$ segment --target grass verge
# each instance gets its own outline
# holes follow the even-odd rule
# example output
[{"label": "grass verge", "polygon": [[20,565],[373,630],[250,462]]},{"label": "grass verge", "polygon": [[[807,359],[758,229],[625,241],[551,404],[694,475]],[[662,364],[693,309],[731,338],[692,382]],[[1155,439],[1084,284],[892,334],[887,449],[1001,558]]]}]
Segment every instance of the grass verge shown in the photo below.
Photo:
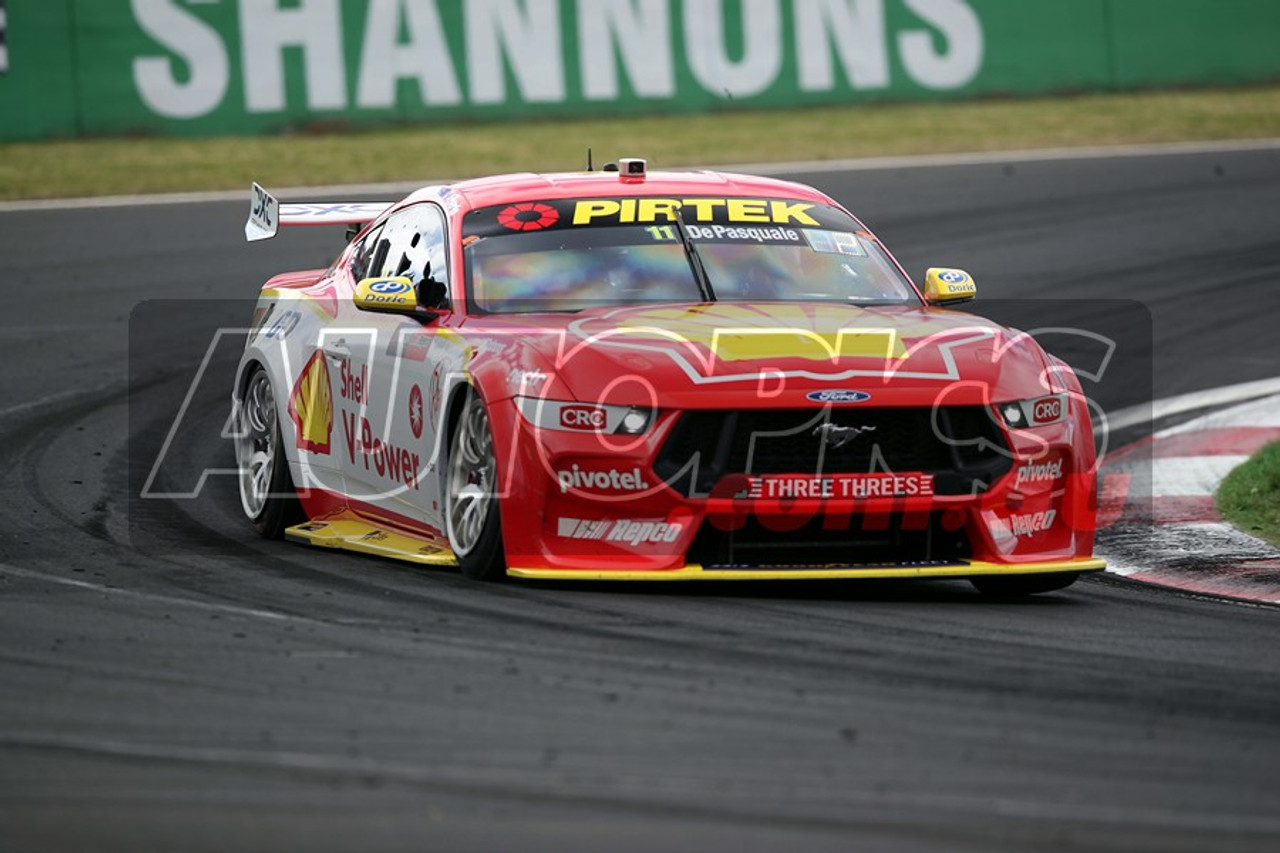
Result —
[{"label": "grass verge", "polygon": [[808,160],[1114,144],[1280,137],[1280,86],[1258,88],[1104,95],[936,104],[861,105],[792,111],[742,112],[675,116],[394,128],[322,135],[201,139],[179,138],[101,139],[0,144],[0,200],[243,188],[253,179],[274,187],[375,182],[421,182],[511,171],[555,171],[583,169],[586,149],[592,146],[599,160],[642,155],[659,167]]},{"label": "grass verge", "polygon": [[1241,530],[1276,545],[1280,545],[1280,441],[1266,446],[1249,460],[1234,469],[1220,485],[1216,498],[1218,509],[1225,519]]}]

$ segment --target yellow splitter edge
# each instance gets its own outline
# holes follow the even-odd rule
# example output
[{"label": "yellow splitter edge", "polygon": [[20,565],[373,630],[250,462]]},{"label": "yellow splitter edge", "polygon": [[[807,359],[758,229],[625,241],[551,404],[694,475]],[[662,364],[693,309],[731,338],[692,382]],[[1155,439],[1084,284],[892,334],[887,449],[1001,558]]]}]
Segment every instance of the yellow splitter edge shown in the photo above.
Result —
[{"label": "yellow splitter edge", "polygon": [[1105,561],[1097,558],[1090,559],[1024,564],[1000,564],[980,561],[930,566],[877,565],[803,569],[708,569],[696,564],[687,565],[679,569],[659,571],[611,571],[563,570],[509,568],[507,574],[513,577],[542,580],[635,581],[681,581],[713,580],[726,581],[782,580],[925,578],[965,578],[981,575],[1013,575],[1097,571],[1105,569]]},{"label": "yellow splitter edge", "polygon": [[[1004,564],[976,561],[943,565],[882,565],[780,569],[709,569],[695,563],[671,570],[653,571],[566,570],[512,567],[507,570],[507,576],[531,580],[584,581],[684,581],[713,580],[728,581],[923,578],[963,578],[986,575],[1012,575],[1099,571],[1105,568],[1105,561],[1098,558],[1017,564]],[[287,529],[286,536],[290,540],[320,547],[335,548],[433,566],[456,566],[453,554],[438,544],[428,540],[393,531],[363,521],[345,520],[310,522]]]}]

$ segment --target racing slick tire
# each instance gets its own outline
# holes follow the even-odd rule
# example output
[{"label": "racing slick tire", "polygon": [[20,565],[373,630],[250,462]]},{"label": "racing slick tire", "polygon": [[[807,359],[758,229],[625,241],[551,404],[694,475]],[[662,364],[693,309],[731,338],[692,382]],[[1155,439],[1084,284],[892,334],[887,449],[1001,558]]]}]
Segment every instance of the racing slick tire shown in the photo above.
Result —
[{"label": "racing slick tire", "polygon": [[258,534],[269,539],[280,539],[287,528],[306,520],[291,477],[288,461],[284,453],[275,395],[266,371],[259,364],[252,369],[236,411],[235,447],[240,498],[243,511]]},{"label": "racing slick tire", "polygon": [[473,580],[492,581],[505,577],[506,569],[498,507],[496,465],[490,421],[483,401],[475,391],[469,391],[453,427],[446,466],[445,497],[445,517],[448,540],[463,575]]},{"label": "racing slick tire", "polygon": [[1079,572],[1057,572],[1043,574],[982,576],[970,578],[970,582],[983,594],[999,597],[1018,597],[1048,592],[1062,589],[1072,584],[1079,576]]}]

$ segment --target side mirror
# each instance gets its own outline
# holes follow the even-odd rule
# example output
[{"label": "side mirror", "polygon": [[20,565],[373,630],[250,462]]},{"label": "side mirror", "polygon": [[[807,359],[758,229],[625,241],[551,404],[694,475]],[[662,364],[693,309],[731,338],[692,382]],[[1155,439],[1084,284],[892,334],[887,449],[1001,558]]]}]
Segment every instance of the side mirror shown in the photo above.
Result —
[{"label": "side mirror", "polygon": [[419,305],[429,311],[435,311],[441,308],[448,300],[447,286],[442,282],[429,277],[424,279],[419,283],[417,296]]},{"label": "side mirror", "polygon": [[418,298],[413,284],[409,279],[402,277],[365,278],[356,285],[353,300],[356,307],[362,310],[386,313],[397,313],[412,314],[418,310]]},{"label": "side mirror", "polygon": [[977,294],[975,281],[963,270],[948,268],[931,268],[926,272],[924,295],[926,302],[933,304],[953,304],[973,300]]}]

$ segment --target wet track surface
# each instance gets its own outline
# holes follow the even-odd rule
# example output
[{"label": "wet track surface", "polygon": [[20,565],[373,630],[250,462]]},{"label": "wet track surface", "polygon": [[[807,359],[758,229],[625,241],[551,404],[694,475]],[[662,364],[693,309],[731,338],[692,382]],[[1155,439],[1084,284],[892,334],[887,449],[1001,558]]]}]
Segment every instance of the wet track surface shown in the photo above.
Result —
[{"label": "wet track surface", "polygon": [[[0,324],[5,379],[0,415],[0,685],[0,849],[826,850],[1273,850],[1280,840],[1280,613],[1100,578],[1028,602],[987,601],[961,582],[636,588],[470,584],[455,574],[257,540],[242,522],[231,478],[211,476],[193,501],[131,501],[193,380],[213,327],[248,322],[247,301],[273,271],[325,264],[341,235],[314,229],[250,247],[240,242],[244,203],[0,214],[6,313]],[[976,276],[985,304],[1027,323],[1133,332],[1095,395],[1110,410],[1159,397],[1276,375],[1276,279],[1280,272],[1280,158],[1273,152],[954,167],[807,177],[864,217],[915,275],[927,265],[962,265]],[[235,363],[232,341],[191,403],[160,478],[177,490],[194,472],[230,465],[229,445],[216,439],[226,413],[225,365]],[[1014,299],[1055,299],[1043,307],[1000,302]]]}]

